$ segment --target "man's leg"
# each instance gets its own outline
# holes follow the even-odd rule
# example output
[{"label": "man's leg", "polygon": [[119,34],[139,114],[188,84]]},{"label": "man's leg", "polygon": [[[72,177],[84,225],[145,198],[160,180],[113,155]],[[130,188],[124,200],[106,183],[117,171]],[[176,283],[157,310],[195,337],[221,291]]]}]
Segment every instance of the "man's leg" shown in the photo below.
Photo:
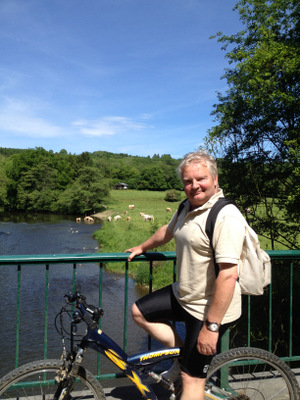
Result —
[{"label": "man's leg", "polygon": [[181,373],[182,379],[183,390],[181,395],[180,400],[204,400],[205,383],[206,379],[204,378],[199,378],[193,377],[189,375],[184,372]]},{"label": "man's leg", "polygon": [[155,322],[148,322],[144,317],[137,306],[133,303],[132,310],[132,315],[133,319],[137,325],[144,329],[151,337],[157,340],[164,345],[168,347],[173,347],[182,346],[183,343],[173,326],[167,323]]}]

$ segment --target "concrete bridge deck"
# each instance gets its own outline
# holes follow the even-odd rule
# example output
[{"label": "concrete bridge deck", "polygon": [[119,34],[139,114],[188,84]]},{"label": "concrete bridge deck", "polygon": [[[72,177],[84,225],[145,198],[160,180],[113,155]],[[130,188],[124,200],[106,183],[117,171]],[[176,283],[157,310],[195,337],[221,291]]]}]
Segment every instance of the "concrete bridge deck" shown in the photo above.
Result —
[{"label": "concrete bridge deck", "polygon": [[[142,400],[143,398],[141,394],[134,384],[129,381],[128,378],[121,378],[113,380],[103,381],[100,382],[104,389],[105,395],[107,400]],[[169,400],[171,392],[165,389],[159,384],[152,381],[151,386],[157,396],[161,400]],[[150,382],[147,382],[148,385]]]},{"label": "concrete bridge deck", "polygon": [[[138,390],[134,385],[129,383],[127,378],[121,379],[111,381],[109,385],[109,381],[104,385],[102,380],[101,385],[106,386],[112,386],[110,387],[104,387],[105,396],[107,400],[142,400],[142,396]],[[166,390],[160,385],[155,383],[151,385],[159,400],[169,400],[171,392]],[[293,369],[293,373],[294,372],[299,385],[300,385],[300,369]],[[112,387],[115,383],[116,387]]]},{"label": "concrete bridge deck", "polygon": [[[104,388],[105,395],[107,400],[143,400],[142,396],[136,387],[132,385],[128,386],[123,386],[111,388]],[[169,399],[171,392],[164,390],[162,387],[154,386],[154,390],[159,399],[160,400],[169,400]]]}]

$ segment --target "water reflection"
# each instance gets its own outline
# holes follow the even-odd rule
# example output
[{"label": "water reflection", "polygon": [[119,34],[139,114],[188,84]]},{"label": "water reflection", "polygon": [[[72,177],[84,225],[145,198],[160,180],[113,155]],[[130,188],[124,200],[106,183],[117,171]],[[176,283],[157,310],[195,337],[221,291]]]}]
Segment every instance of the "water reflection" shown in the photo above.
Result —
[{"label": "water reflection", "polygon": [[[60,339],[54,327],[54,318],[64,301],[63,297],[72,287],[73,265],[60,264],[50,265],[49,282],[46,282],[46,267],[37,265],[26,265],[22,267],[21,274],[20,342],[19,365],[44,357],[43,339],[46,334],[48,336],[47,358],[56,358],[60,356],[61,350]],[[0,215],[0,255],[56,254],[71,254],[94,253],[99,249],[97,243],[93,238],[93,232],[101,227],[101,220],[90,226],[83,223],[77,224],[74,217],[43,215],[35,215],[31,218],[27,215],[16,214],[12,215]],[[0,313],[1,317],[0,332],[2,347],[0,362],[0,378],[14,367],[16,348],[16,321],[18,278],[18,266],[0,266]],[[102,308],[106,311],[101,326],[103,330],[121,345],[123,345],[123,328],[124,294],[125,283],[123,275],[113,274],[103,271],[103,293]],[[128,298],[128,340],[127,349],[128,353],[138,352],[145,348],[147,337],[142,330],[133,323],[130,317],[131,304],[145,292],[137,287],[130,279]],[[83,291],[88,297],[90,303],[99,303],[99,265],[89,263],[78,265],[76,271],[77,279]],[[44,307],[45,303],[45,284],[49,285],[48,310],[48,328],[45,329]],[[103,360],[101,373],[113,372],[112,365]],[[90,356],[89,369],[96,369],[96,356]]]}]

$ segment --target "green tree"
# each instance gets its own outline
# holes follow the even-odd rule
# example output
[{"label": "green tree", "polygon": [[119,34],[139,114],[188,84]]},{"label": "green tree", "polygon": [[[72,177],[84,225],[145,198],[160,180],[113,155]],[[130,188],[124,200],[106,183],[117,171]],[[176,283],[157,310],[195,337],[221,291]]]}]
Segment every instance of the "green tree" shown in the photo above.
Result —
[{"label": "green tree", "polygon": [[49,202],[43,202],[45,206],[45,210],[49,211],[50,202],[50,198],[53,198],[56,187],[56,181],[57,175],[53,159],[54,155],[53,152],[48,152],[42,148],[36,149],[30,149],[14,154],[6,161],[5,166],[6,173],[8,180],[6,187],[6,198],[5,207],[14,210],[33,210],[42,211],[37,203],[37,199],[41,194],[45,198],[49,196]]},{"label": "green tree", "polygon": [[295,249],[299,243],[299,222],[300,208],[294,209],[293,205],[299,205],[300,186],[299,177],[299,140],[300,136],[299,118],[300,114],[300,5],[299,0],[239,0],[235,7],[244,26],[243,31],[231,36],[218,33],[218,40],[226,51],[229,45],[232,49],[226,55],[231,67],[226,70],[223,78],[227,79],[228,89],[225,94],[218,93],[218,104],[214,105],[213,115],[218,124],[209,131],[207,144],[210,148],[217,146],[222,150],[221,170],[226,189],[226,195],[230,195],[238,200],[243,209],[251,209],[248,219],[259,233],[271,239],[273,249],[276,243]]},{"label": "green tree", "polygon": [[90,158],[85,156],[78,159],[74,156],[69,155],[63,150],[59,153],[54,154],[52,151],[47,151],[42,148],[35,149],[28,149],[21,152],[15,153],[5,161],[4,166],[7,178],[5,190],[6,190],[5,203],[5,208],[15,210],[47,211],[48,212],[52,210],[52,205],[58,198],[59,193],[64,190],[73,182],[78,173],[78,165],[81,166]]},{"label": "green tree", "polygon": [[166,190],[168,187],[165,174],[162,168],[157,166],[152,166],[154,167],[148,167],[144,168],[141,172],[141,178],[140,189],[153,190]]},{"label": "green tree", "polygon": [[0,159],[0,205],[1,207],[5,206],[7,198],[7,191],[8,179],[5,168],[5,159],[1,154]]},{"label": "green tree", "polygon": [[77,213],[82,214],[87,214],[94,213],[101,210],[101,203],[109,196],[109,189],[103,176],[97,168],[93,167],[83,167],[79,172],[79,176],[72,185],[59,195],[58,201],[52,205],[52,212],[60,212],[68,214],[73,214]]},{"label": "green tree", "polygon": [[22,173],[22,178],[18,185],[17,196],[17,208],[21,210],[40,211],[50,211],[52,202],[56,199],[57,193],[56,189],[57,171],[52,167],[50,158],[49,160],[44,160],[33,166],[25,172]]}]

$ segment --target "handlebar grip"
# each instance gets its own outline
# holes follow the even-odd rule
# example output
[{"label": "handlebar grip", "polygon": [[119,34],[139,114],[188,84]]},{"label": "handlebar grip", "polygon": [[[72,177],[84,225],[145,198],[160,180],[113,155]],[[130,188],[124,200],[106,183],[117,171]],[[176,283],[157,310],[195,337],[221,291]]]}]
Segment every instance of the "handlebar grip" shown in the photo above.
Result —
[{"label": "handlebar grip", "polygon": [[83,318],[89,329],[93,330],[97,328],[98,325],[97,324],[91,317],[88,313],[84,313]]}]

